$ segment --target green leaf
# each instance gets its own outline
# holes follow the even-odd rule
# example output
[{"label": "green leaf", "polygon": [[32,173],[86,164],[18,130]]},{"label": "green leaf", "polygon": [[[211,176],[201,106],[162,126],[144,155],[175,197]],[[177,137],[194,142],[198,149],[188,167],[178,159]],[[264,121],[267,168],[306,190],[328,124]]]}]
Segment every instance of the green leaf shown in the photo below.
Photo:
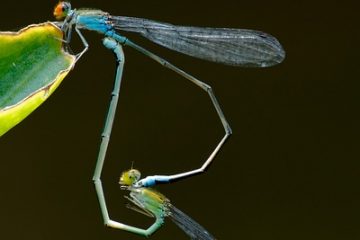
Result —
[{"label": "green leaf", "polygon": [[0,32],[0,137],[14,126],[20,122],[45,101],[59,85],[63,79],[73,67],[76,59],[74,55],[70,55],[63,50],[61,40],[63,36],[61,29],[49,22],[35,25],[31,25],[17,32]]}]

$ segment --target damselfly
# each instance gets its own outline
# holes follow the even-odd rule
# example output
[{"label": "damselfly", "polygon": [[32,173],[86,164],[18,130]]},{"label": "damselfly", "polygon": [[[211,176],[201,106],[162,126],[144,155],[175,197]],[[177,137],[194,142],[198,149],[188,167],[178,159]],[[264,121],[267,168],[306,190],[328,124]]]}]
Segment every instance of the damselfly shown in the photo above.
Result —
[{"label": "damselfly", "polygon": [[[84,45],[84,49],[77,55],[79,59],[88,49],[88,44],[80,29],[95,31],[105,36],[104,45],[115,53],[118,64],[113,91],[103,133],[97,162],[93,179],[95,184],[104,221],[107,226],[117,228],[144,235],[148,235],[154,232],[161,224],[156,222],[146,230],[141,229],[111,220],[108,213],[100,178],[110,136],[119,94],[124,62],[124,57],[122,46],[129,46],[140,52],[192,82],[208,93],[225,130],[225,134],[213,151],[200,168],[172,175],[157,175],[139,179],[133,182],[130,189],[133,194],[133,200],[137,201],[134,192],[142,192],[146,188],[161,183],[169,183],[205,172],[221,148],[232,132],[230,127],[210,86],[204,83],[182,70],[160,57],[136,44],[121,34],[119,31],[130,32],[135,32],[156,43],[167,48],[198,58],[228,65],[246,67],[268,67],[279,63],[285,58],[285,52],[277,39],[268,34],[253,30],[221,28],[206,28],[174,25],[141,18],[118,16],[113,16],[100,10],[92,9],[72,9],[69,2],[61,2],[55,7],[54,14],[58,20],[65,19],[60,25],[65,34],[65,42],[70,43],[73,28],[76,31]],[[143,208],[148,211],[148,206]]]}]

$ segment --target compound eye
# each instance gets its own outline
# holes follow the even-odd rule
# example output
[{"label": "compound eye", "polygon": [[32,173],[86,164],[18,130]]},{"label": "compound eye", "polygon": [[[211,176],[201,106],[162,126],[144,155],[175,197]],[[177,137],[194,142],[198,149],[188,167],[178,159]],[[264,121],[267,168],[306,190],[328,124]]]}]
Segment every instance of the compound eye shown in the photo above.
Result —
[{"label": "compound eye", "polygon": [[134,181],[135,182],[136,182],[140,179],[141,175],[140,171],[139,171],[135,169],[131,169],[130,171],[129,169],[129,175],[130,179]]},{"label": "compound eye", "polygon": [[69,2],[65,2],[61,1],[55,6],[53,14],[57,20],[60,20],[66,17],[69,13],[71,9],[71,4]]},{"label": "compound eye", "polygon": [[68,13],[71,9],[71,4],[68,2],[63,2],[62,8],[63,12],[67,12]]},{"label": "compound eye", "polygon": [[123,172],[120,178],[119,183],[120,185],[125,186],[131,186],[136,183],[137,183],[141,176],[141,172],[135,169],[130,169],[130,170]]}]

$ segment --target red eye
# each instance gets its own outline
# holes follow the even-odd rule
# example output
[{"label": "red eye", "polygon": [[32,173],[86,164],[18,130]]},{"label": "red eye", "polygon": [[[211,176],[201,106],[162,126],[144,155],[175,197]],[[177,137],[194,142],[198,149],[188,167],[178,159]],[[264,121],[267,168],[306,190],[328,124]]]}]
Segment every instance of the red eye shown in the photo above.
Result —
[{"label": "red eye", "polygon": [[61,1],[55,6],[53,14],[57,20],[60,20],[66,17],[71,9],[71,6],[69,2],[65,2]]}]

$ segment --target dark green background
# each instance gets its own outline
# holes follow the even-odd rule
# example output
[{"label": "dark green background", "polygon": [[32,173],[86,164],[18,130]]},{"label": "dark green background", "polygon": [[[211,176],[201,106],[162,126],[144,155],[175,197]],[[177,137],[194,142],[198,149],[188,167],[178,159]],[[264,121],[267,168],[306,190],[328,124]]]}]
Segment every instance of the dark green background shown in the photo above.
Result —
[{"label": "dark green background", "polygon": [[[176,184],[159,186],[159,190],[168,196],[176,206],[198,221],[219,239],[274,240],[320,239],[353,240],[360,239],[359,202],[359,89],[359,1],[212,1],[104,1],[73,1],[74,7],[94,7],[119,15],[135,16],[170,22],[176,24],[257,29],[270,33],[278,38],[287,52],[287,58],[281,65],[267,69],[244,69],[219,65],[191,58],[159,47],[139,37],[127,34],[131,39],[164,57],[212,86],[231,125],[234,133],[219,155],[208,173]],[[50,99],[22,123],[0,138],[1,167],[0,180],[1,184],[0,213],[1,239],[89,239],[143,239],[135,235],[103,227],[96,196],[91,180],[98,148],[100,134],[111,88],[115,64],[111,53],[101,45],[101,35],[85,32],[91,47]],[[119,174],[133,163],[146,175],[176,173],[200,166],[223,135],[223,130],[207,96],[198,88],[131,49],[125,48],[126,63],[117,117],[103,175],[103,182],[112,219],[146,227],[152,220],[126,208],[125,201],[117,183]],[[0,30],[16,30],[29,24],[52,20],[52,11],[56,1],[11,1],[2,6]],[[189,239],[169,221],[151,239]]]}]

